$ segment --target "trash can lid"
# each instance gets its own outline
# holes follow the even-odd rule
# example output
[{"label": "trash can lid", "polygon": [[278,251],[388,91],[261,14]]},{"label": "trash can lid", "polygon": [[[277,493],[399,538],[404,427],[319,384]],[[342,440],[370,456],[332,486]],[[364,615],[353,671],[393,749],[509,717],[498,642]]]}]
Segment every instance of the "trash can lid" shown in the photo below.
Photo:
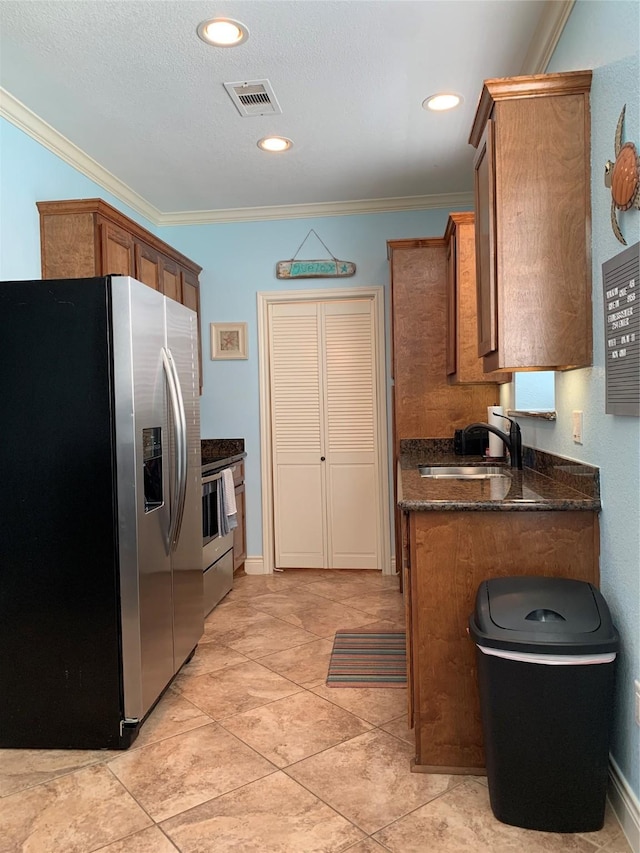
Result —
[{"label": "trash can lid", "polygon": [[618,646],[618,635],[612,624],[608,607],[600,592],[591,584],[573,579],[538,576],[517,576],[490,579],[481,583],[477,593],[475,612],[470,619],[470,632],[478,644],[495,648],[556,654],[584,654],[616,651]]}]

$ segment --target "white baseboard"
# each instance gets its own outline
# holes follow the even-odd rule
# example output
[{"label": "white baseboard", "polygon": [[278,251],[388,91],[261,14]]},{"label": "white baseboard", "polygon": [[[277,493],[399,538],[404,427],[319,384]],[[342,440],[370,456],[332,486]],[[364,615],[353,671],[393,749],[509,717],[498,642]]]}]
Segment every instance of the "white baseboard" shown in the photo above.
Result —
[{"label": "white baseboard", "polygon": [[631,789],[614,759],[610,755],[609,774],[609,782],[608,799],[620,823],[633,852],[640,853],[640,802]]},{"label": "white baseboard", "polygon": [[[244,569],[246,574],[253,575],[271,574],[265,568],[262,556],[255,556],[253,557],[247,557],[244,564]],[[393,575],[396,573],[395,564],[395,557],[392,557],[390,565],[390,574]]]},{"label": "white baseboard", "polygon": [[264,561],[262,556],[255,556],[253,557],[247,557],[244,564],[244,569],[246,574],[253,575],[271,574],[265,570]]}]

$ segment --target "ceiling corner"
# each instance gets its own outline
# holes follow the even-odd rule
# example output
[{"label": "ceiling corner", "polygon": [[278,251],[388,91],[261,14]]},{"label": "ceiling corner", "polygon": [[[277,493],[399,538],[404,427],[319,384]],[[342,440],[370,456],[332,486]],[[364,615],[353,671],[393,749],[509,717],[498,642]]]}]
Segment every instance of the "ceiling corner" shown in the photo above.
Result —
[{"label": "ceiling corner", "polygon": [[161,215],[160,211],[66,138],[7,91],[0,86],[0,115],[75,169],[90,179],[141,215],[152,224],[158,227],[161,223]]},{"label": "ceiling corner", "polygon": [[529,75],[545,73],[576,0],[547,0],[539,22],[522,65],[520,73],[524,75]]}]

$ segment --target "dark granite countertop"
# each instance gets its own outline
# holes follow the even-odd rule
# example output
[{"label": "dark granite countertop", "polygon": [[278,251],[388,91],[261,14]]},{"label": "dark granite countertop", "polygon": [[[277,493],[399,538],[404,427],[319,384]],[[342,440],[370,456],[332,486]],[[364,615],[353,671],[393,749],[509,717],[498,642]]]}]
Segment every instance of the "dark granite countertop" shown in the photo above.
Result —
[{"label": "dark granite countertop", "polygon": [[246,457],[246,453],[244,449],[244,439],[201,439],[201,447],[202,467],[212,472],[228,466]]},{"label": "dark granite countertop", "polygon": [[[448,440],[413,439],[401,442],[398,477],[398,504],[401,509],[410,511],[537,511],[600,510],[599,469],[578,462],[524,447],[524,467],[522,471],[512,469],[502,460],[486,460],[481,457],[457,456],[453,450],[453,443]],[[480,464],[502,464],[508,477],[477,480],[435,479],[421,477],[417,467],[424,465],[475,465]]]}]

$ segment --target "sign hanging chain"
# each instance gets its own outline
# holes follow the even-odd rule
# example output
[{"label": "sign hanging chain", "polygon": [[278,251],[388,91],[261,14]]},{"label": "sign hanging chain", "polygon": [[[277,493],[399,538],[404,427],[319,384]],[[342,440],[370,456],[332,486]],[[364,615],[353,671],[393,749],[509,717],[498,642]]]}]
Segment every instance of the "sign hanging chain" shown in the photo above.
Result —
[{"label": "sign hanging chain", "polygon": [[319,241],[320,241],[331,257],[334,261],[338,262],[338,260],[328,248],[324,242],[319,236],[316,231],[312,227],[309,231],[301,243],[292,257],[291,261],[295,260],[298,253],[311,234],[314,234]]},{"label": "sign hanging chain", "polygon": [[[337,278],[354,276],[357,267],[354,262],[338,260],[332,253],[313,227],[301,242],[292,258],[288,260],[276,262],[276,277],[280,279],[305,278]],[[295,260],[311,233],[315,235],[331,258],[325,259]]]}]

